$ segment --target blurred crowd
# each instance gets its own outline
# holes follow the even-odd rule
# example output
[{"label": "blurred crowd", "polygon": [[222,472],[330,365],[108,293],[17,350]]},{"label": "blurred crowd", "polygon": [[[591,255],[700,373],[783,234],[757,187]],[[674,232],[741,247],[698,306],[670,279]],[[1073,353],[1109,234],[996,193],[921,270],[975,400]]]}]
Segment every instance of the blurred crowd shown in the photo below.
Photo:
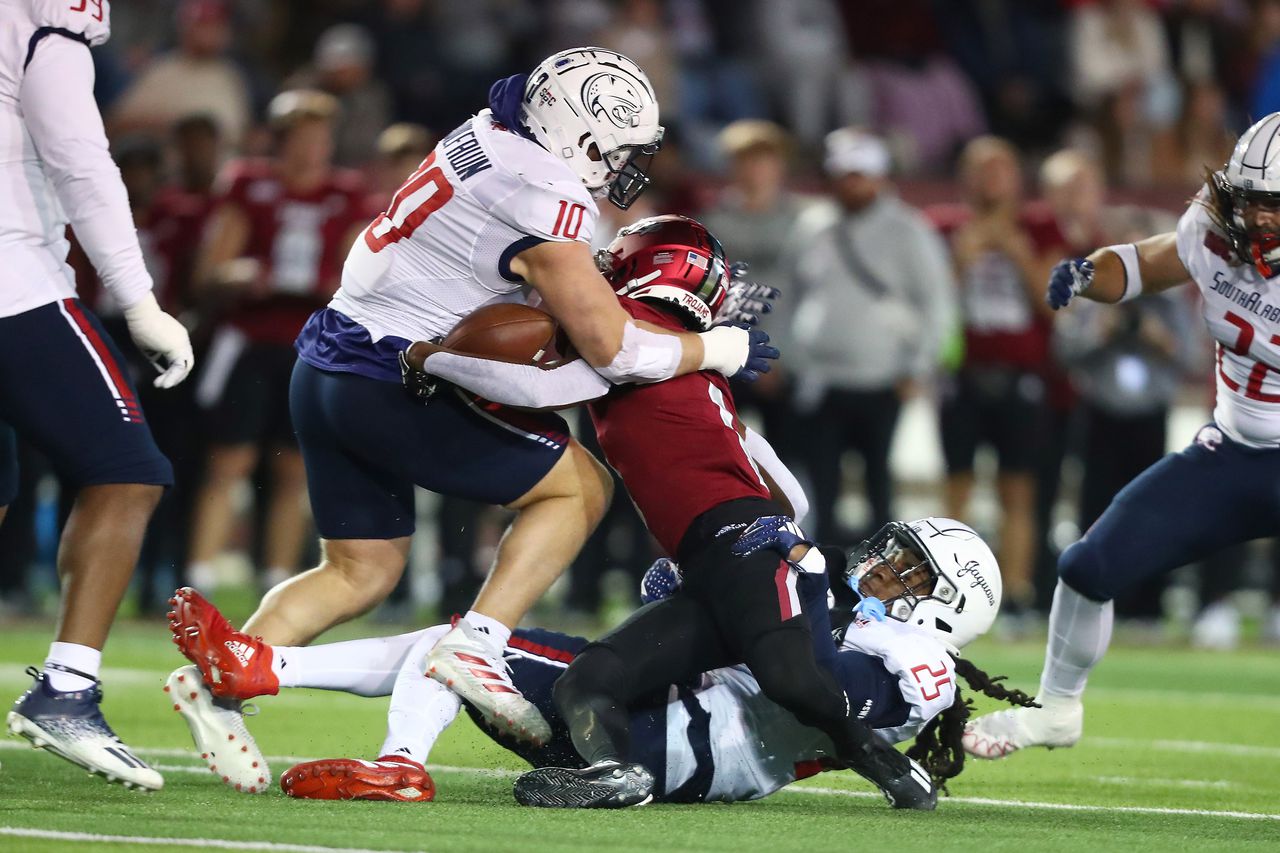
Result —
[{"label": "blurred crowd", "polygon": [[[245,551],[266,587],[313,560],[303,469],[287,412],[293,338],[304,319],[336,289],[347,248],[444,134],[485,104],[489,84],[565,47],[593,43],[628,54],[646,70],[658,93],[667,134],[649,193],[626,215],[605,206],[597,236],[654,211],[699,217],[756,278],[785,291],[765,325],[785,354],[777,370],[737,393],[783,457],[805,476],[815,507],[807,526],[821,538],[847,546],[899,513],[905,487],[915,507],[969,520],[976,494],[993,494],[996,511],[978,522],[997,544],[1011,617],[1046,608],[1062,529],[1085,530],[1124,484],[1165,452],[1170,409],[1181,402],[1209,403],[1209,350],[1192,287],[1118,307],[1082,305],[1055,317],[1042,300],[1048,271],[1057,260],[1166,230],[1251,118],[1280,109],[1280,0],[432,0],[133,0],[113,6],[113,39],[95,52],[96,91],[161,303],[196,332],[199,371],[176,392],[138,385],[155,434],[179,476],[153,523],[138,576],[141,607],[158,607],[174,582],[216,587],[227,550]],[[414,549],[441,611],[466,609],[502,520],[485,508],[447,499],[430,504],[430,545]],[[34,567],[46,562],[59,515],[55,479],[34,450],[23,449],[23,491],[0,531],[0,598],[25,609]],[[605,569],[639,576],[653,548],[629,503],[620,499],[571,572],[563,606],[587,614],[600,610]],[[1269,557],[1225,554],[1204,571],[1197,634],[1208,645],[1233,645],[1241,622],[1230,596]],[[946,478],[939,484],[902,484],[889,463],[904,407],[923,403],[936,414]],[[121,321],[82,255],[72,249],[82,297],[109,323]],[[1124,617],[1158,620],[1164,581],[1116,605]],[[405,583],[393,601],[411,605],[415,589]],[[1280,608],[1266,629],[1280,639]]]}]

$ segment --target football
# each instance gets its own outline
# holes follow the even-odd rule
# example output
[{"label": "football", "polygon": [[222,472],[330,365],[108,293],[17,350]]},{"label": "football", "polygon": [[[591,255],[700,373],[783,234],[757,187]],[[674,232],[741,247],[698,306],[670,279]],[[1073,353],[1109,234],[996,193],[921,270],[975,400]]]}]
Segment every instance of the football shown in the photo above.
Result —
[{"label": "football", "polygon": [[577,358],[567,337],[553,318],[542,310],[520,303],[498,303],[482,307],[461,320],[441,342],[442,346],[470,355],[518,364],[534,364],[547,370]]}]

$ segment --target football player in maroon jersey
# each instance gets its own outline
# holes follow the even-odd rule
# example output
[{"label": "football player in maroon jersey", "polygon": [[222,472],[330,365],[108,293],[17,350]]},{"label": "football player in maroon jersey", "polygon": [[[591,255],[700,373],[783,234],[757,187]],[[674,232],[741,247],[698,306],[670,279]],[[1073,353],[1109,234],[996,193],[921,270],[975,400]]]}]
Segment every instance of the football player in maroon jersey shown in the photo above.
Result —
[{"label": "football player in maroon jersey", "polygon": [[[758,464],[771,454],[751,453],[725,377],[706,370],[657,383],[610,387],[582,361],[551,371],[467,358],[427,344],[415,344],[406,356],[411,365],[512,405],[564,405],[598,397],[589,405],[603,451],[622,478],[652,534],[683,569],[682,593],[640,609],[622,626],[584,649],[557,684],[554,698],[587,769],[542,768],[524,775],[515,786],[516,799],[527,806],[618,807],[648,802],[656,783],[648,767],[626,762],[629,735],[628,705],[647,692],[719,666],[742,662],[751,668],[766,695],[833,739],[842,762],[879,786],[895,807],[932,809],[937,794],[921,767],[876,738],[856,716],[833,674],[817,663],[812,632],[796,588],[798,574],[826,569],[816,547],[797,566],[767,549],[743,554],[743,533],[790,523],[790,509],[777,500]],[[658,216],[625,227],[601,257],[601,267],[633,318],[672,330],[710,328],[724,302],[731,276],[720,243],[699,223],[680,216]]]},{"label": "football player in maroon jersey", "polygon": [[305,534],[305,476],[288,409],[289,383],[295,359],[293,342],[312,311],[324,305],[337,288],[345,255],[365,220],[363,181],[358,174],[332,167],[332,134],[337,105],[333,97],[317,91],[293,90],[277,95],[268,109],[277,149],[273,158],[232,161],[220,176],[218,197],[196,267],[195,287],[226,304],[224,322],[214,339],[196,389],[197,400],[208,412],[211,446],[206,480],[198,497],[188,573],[193,583],[211,588],[209,563],[224,548],[233,519],[232,490],[255,470],[262,449],[271,449],[271,496],[264,528],[264,558],[269,586],[296,571]]}]

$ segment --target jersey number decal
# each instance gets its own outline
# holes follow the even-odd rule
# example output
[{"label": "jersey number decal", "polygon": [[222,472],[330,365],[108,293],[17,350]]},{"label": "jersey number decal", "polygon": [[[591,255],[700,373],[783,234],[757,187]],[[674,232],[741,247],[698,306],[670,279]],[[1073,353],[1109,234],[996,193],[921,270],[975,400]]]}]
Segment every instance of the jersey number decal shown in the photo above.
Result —
[{"label": "jersey number decal", "polygon": [[[1262,389],[1264,379],[1270,370],[1269,366],[1259,361],[1255,361],[1243,393],[1246,398],[1271,403],[1280,403],[1280,395],[1264,393]],[[1247,357],[1255,334],[1253,326],[1246,320],[1233,312],[1227,311],[1224,317],[1225,321],[1239,329],[1237,340],[1230,348],[1233,353]],[[1239,383],[1229,378],[1223,370],[1219,359],[1219,374],[1226,386],[1234,392],[1240,392],[1241,388]],[[1274,345],[1280,344],[1280,335],[1273,335],[1269,342]]]},{"label": "jersey number decal", "polygon": [[[945,663],[939,662],[937,671],[928,665],[924,664],[913,667],[910,671],[921,688],[921,697],[927,701],[939,698],[942,686],[952,683],[952,679],[946,668]],[[932,678],[932,688],[926,686],[926,682],[922,676],[922,671]]]},{"label": "jersey number decal", "polygon": [[559,203],[559,211],[552,232],[552,236],[562,236],[569,240],[575,240],[578,236],[585,216],[585,207],[577,203],[570,203],[561,199]]},{"label": "jersey number decal", "polygon": [[104,18],[103,7],[105,0],[79,0],[78,6],[74,4],[68,7],[72,12],[85,12],[89,5],[92,4],[95,10],[91,14],[98,22],[102,22]]},{"label": "jersey number decal", "polygon": [[391,244],[407,238],[432,214],[451,199],[454,191],[441,169],[434,166],[435,152],[432,153],[396,192],[386,212],[379,215],[365,231],[363,237],[370,250],[376,253]]}]

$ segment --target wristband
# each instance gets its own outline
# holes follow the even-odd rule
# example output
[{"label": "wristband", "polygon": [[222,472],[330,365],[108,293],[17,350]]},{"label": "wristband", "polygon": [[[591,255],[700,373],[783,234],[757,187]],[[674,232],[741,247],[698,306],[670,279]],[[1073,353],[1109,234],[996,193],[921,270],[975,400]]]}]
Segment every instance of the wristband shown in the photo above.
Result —
[{"label": "wristband", "polygon": [[[716,326],[708,331],[698,334],[704,345],[704,354],[699,369],[716,371],[727,377],[732,376],[742,369],[750,354],[749,333],[743,328],[731,326]],[[747,345],[744,347],[744,337]]]},{"label": "wristband", "polygon": [[826,571],[826,561],[820,550],[816,546],[810,548],[806,554],[798,561],[792,564],[801,572],[811,574],[820,574]]},{"label": "wristband", "polygon": [[1138,252],[1134,243],[1106,246],[1105,251],[1110,251],[1121,260],[1125,274],[1125,289],[1117,304],[1126,302],[1141,295],[1143,290]]}]

